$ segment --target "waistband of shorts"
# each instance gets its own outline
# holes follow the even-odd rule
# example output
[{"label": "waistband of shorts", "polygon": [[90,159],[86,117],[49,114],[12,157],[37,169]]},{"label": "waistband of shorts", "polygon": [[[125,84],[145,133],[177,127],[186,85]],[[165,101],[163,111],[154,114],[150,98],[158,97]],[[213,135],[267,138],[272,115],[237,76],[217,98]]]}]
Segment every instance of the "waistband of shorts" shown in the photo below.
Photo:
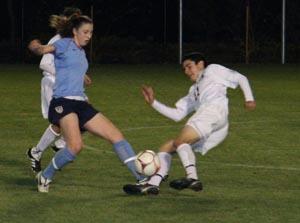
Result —
[{"label": "waistband of shorts", "polygon": [[82,101],[86,101],[86,98],[81,96],[67,96],[62,98],[68,99]]}]

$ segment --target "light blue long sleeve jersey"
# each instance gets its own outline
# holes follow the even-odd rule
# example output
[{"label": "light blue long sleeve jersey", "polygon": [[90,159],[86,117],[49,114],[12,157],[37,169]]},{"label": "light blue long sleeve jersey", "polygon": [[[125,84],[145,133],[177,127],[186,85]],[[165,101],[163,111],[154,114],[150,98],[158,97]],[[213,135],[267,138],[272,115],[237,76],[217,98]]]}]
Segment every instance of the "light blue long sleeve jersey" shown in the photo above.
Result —
[{"label": "light blue long sleeve jersey", "polygon": [[84,90],[84,75],[86,74],[88,67],[88,63],[84,49],[76,45],[76,44],[72,38],[63,38],[53,43],[55,49],[54,56],[54,60],[56,72],[56,79],[54,87],[53,96],[55,98],[71,96],[77,96],[86,97]]}]

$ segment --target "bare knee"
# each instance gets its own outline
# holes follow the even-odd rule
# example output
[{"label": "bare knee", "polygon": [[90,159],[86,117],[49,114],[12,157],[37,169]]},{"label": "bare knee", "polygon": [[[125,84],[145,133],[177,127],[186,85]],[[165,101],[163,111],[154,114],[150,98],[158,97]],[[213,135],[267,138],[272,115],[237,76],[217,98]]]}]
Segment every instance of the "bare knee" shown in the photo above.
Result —
[{"label": "bare knee", "polygon": [[82,148],[83,144],[81,139],[79,139],[73,140],[75,139],[71,140],[68,142],[67,143],[69,149],[75,154],[81,153],[80,152]]},{"label": "bare knee", "polygon": [[174,147],[174,140],[169,140],[160,147],[159,151],[162,152],[172,153],[176,151],[176,147]]},{"label": "bare knee", "polygon": [[125,139],[124,138],[124,137],[122,133],[118,130],[116,131],[115,131],[108,136],[107,139],[107,140],[113,144],[118,142]]},{"label": "bare knee", "polygon": [[50,126],[53,131],[58,135],[61,133],[60,127],[59,127],[55,125],[51,124]]},{"label": "bare knee", "polygon": [[176,149],[181,145],[186,143],[190,144],[187,142],[185,142],[187,141],[180,138],[178,138],[174,140],[173,145]]}]

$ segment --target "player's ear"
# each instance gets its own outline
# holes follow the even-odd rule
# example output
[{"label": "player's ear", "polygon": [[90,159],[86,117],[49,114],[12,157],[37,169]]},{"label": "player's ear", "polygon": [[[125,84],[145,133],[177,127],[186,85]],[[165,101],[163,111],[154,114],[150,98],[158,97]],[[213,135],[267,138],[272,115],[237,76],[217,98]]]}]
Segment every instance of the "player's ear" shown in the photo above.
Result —
[{"label": "player's ear", "polygon": [[204,70],[204,61],[202,60],[200,61],[196,64],[198,68],[202,70],[203,68]]},{"label": "player's ear", "polygon": [[77,29],[75,28],[73,28],[72,31],[74,37],[77,36]]}]

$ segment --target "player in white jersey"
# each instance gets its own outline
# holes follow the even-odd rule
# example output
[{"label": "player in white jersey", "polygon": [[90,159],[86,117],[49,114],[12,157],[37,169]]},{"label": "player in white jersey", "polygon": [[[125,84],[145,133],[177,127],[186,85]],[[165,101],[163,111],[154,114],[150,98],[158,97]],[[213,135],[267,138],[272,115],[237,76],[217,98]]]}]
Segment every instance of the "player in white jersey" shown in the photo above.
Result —
[{"label": "player in white jersey", "polygon": [[143,85],[142,92],[147,103],[151,105],[156,110],[163,115],[175,121],[180,121],[189,114],[194,112],[176,138],[168,141],[160,147],[158,154],[161,163],[161,167],[157,174],[151,177],[145,185],[128,184],[123,187],[124,191],[128,194],[158,194],[161,181],[167,176],[171,163],[172,154],[177,153],[186,171],[186,177],[179,179],[170,182],[170,187],[180,190],[187,188],[197,191],[202,191],[202,183],[199,181],[196,168],[196,160],[194,152],[200,152],[203,156],[211,149],[221,143],[226,137],[228,133],[228,99],[226,95],[228,87],[235,89],[238,85],[243,92],[245,100],[245,108],[248,110],[255,110],[256,104],[249,83],[246,77],[239,73],[217,64],[213,64],[206,66],[206,61],[202,54],[198,53],[192,53],[183,57],[182,64],[184,72],[194,84],[190,88],[188,94],[176,102],[176,108],[171,108],[156,100],[152,87]]},{"label": "player in white jersey", "polygon": [[[66,145],[65,141],[62,136],[60,138],[60,128],[52,124],[50,124],[40,139],[36,146],[35,146],[27,150],[27,155],[31,162],[31,167],[34,172],[37,173],[41,170],[41,161],[42,153],[54,142],[52,148],[56,151],[65,147]],[[48,119],[48,113],[50,102],[52,98],[53,93],[53,89],[55,81],[55,71],[54,56],[51,52],[47,54],[43,55],[39,66],[42,71],[43,77],[41,81],[41,105],[42,115],[44,119]],[[68,7],[64,9],[63,13],[60,17],[68,18],[74,15],[82,15],[81,10],[77,8]],[[52,44],[61,38],[60,34],[58,28],[57,30],[58,24],[50,24],[50,26],[56,29],[58,33],[53,37],[49,40],[48,44]],[[87,85],[91,84],[91,80],[86,74],[85,79],[85,84]]]}]

